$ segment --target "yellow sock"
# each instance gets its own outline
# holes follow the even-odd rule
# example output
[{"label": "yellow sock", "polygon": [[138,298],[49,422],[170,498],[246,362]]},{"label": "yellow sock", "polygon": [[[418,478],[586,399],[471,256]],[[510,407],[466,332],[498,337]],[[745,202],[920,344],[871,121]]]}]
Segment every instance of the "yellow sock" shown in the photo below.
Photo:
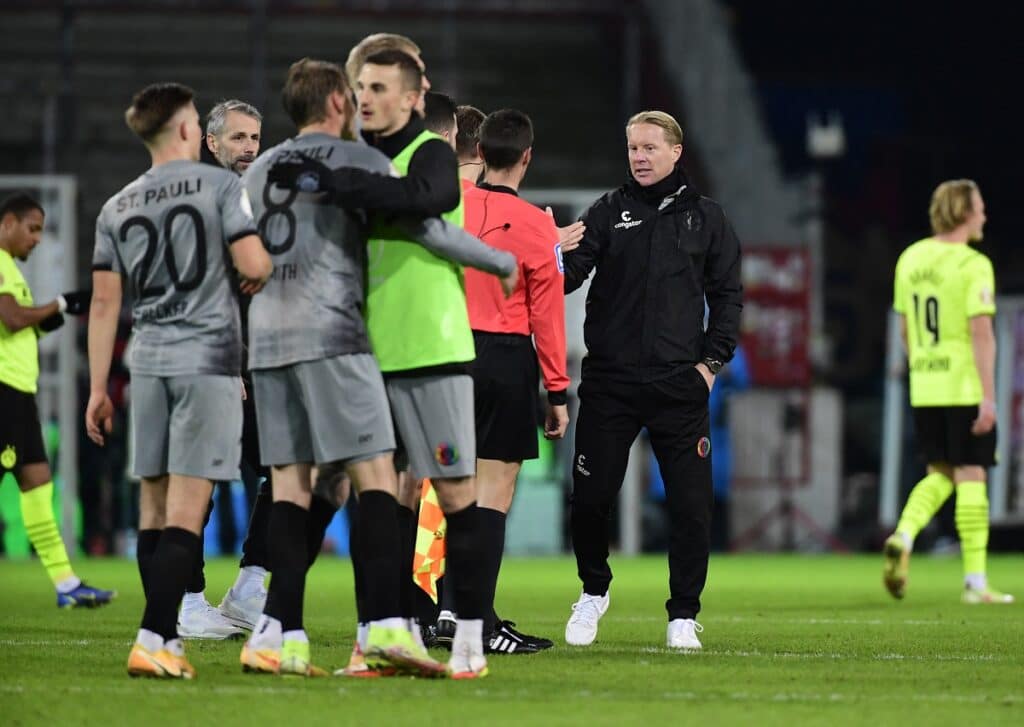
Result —
[{"label": "yellow sock", "polygon": [[989,534],[989,504],[986,491],[986,483],[977,481],[969,481],[956,484],[955,524],[960,538],[963,564],[965,574],[985,576],[986,572],[986,559]]},{"label": "yellow sock", "polygon": [[915,485],[909,496],[900,518],[896,531],[900,533],[905,533],[912,541],[934,516],[953,492],[953,483],[948,477],[940,473],[936,472],[927,475]]},{"label": "yellow sock", "polygon": [[52,481],[20,494],[20,500],[23,522],[30,540],[47,572],[55,586],[66,583],[75,577],[62,539],[57,526],[53,511],[53,485]]}]

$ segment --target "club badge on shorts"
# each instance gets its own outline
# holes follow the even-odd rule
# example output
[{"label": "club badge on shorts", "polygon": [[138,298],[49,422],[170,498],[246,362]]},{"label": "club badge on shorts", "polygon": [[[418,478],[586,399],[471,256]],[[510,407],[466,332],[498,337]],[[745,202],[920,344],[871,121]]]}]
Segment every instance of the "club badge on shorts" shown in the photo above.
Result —
[{"label": "club badge on shorts", "polygon": [[446,442],[440,442],[435,448],[435,458],[440,465],[445,466],[450,466],[459,461],[459,453],[453,444]]},{"label": "club badge on shorts", "polygon": [[0,463],[5,469],[12,470],[17,462],[17,456],[15,448],[11,445],[7,445],[0,454]]},{"label": "club badge on shorts", "polygon": [[711,451],[711,442],[708,436],[704,436],[699,439],[697,445],[697,452],[700,458],[707,458]]}]

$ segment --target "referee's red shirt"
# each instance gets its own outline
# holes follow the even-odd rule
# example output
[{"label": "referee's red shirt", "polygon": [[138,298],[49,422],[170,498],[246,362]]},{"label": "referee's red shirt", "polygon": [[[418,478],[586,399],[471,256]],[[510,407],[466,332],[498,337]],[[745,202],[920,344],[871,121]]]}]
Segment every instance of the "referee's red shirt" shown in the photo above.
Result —
[{"label": "referee's red shirt", "polygon": [[532,334],[546,390],[559,393],[568,389],[563,273],[556,226],[548,214],[518,197],[514,190],[507,187],[464,184],[465,229],[491,246],[514,253],[519,263],[519,282],[509,299],[504,298],[499,281],[495,276],[471,269],[465,271],[466,295],[472,330],[496,333]]}]

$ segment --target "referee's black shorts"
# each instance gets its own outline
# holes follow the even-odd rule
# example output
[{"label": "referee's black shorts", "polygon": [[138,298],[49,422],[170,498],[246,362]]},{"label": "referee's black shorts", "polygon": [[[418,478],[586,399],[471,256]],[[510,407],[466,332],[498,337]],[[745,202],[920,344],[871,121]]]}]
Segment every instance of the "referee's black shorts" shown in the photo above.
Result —
[{"label": "referee's black shorts", "polygon": [[983,435],[976,435],[971,432],[972,425],[978,415],[978,406],[914,407],[913,411],[918,449],[928,464],[944,463],[954,466],[973,466],[992,467],[996,460],[996,428]]},{"label": "referee's black shorts", "polygon": [[34,394],[23,392],[0,382],[0,474],[10,471],[15,473],[24,465],[48,462],[43,439],[36,399]]},{"label": "referee's black shorts", "polygon": [[516,334],[502,334],[474,331],[476,358],[472,366],[475,401],[477,458],[510,462],[517,462],[538,458],[537,429],[539,423],[538,406],[539,366],[530,336]]}]

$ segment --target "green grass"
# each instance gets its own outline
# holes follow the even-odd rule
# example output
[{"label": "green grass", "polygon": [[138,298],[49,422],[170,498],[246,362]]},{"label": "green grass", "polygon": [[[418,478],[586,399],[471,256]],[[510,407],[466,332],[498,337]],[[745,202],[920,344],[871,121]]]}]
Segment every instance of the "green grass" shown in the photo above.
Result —
[{"label": "green grass", "polygon": [[[1023,605],[970,607],[959,604],[959,559],[916,557],[907,600],[894,603],[882,589],[878,557],[714,556],[702,614],[704,653],[693,655],[668,653],[664,647],[667,574],[664,558],[616,559],[611,606],[594,647],[573,650],[561,644],[564,622],[579,591],[570,559],[514,559],[504,564],[498,610],[530,632],[556,637],[557,647],[540,655],[491,657],[491,677],[477,682],[432,682],[408,679],[353,681],[337,678],[310,680],[243,675],[237,662],[241,642],[191,643],[188,652],[199,673],[196,682],[131,681],[123,665],[143,607],[133,562],[113,560],[82,561],[77,569],[91,581],[122,592],[115,604],[100,611],[58,611],[38,563],[0,561],[0,724],[286,724],[634,724],[881,725],[1024,724],[1024,609]],[[316,662],[333,669],[346,663],[354,631],[349,562],[325,557],[312,569],[306,601],[306,620]],[[989,566],[994,585],[1024,597],[1024,557],[993,557]],[[220,559],[208,564],[209,597],[216,601],[234,577],[235,562]]]}]

